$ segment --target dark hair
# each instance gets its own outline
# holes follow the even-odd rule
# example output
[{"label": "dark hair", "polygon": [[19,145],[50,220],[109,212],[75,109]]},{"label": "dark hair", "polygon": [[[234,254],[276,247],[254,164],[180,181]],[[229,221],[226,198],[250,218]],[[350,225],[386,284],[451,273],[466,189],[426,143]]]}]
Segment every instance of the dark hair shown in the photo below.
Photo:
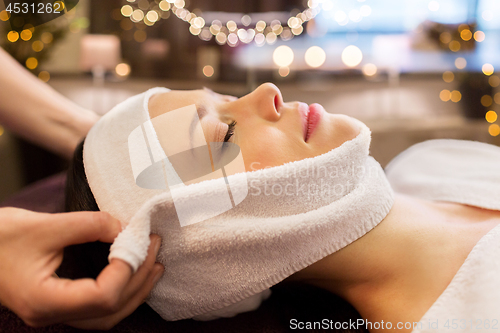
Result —
[{"label": "dark hair", "polygon": [[77,147],[74,153],[73,158],[69,167],[67,175],[65,191],[65,212],[80,211],[99,211],[99,208],[89,186],[89,184],[85,173],[83,161],[83,148],[84,140]]},{"label": "dark hair", "polygon": [[[108,263],[107,257],[109,253],[109,249],[110,245],[102,242],[73,245],[65,248],[64,253],[63,261],[57,272],[59,276],[73,279],[87,277],[96,278],[101,271]],[[65,212],[84,211],[99,211],[99,208],[93,195],[86,177],[83,161],[83,148],[84,140],[77,147],[75,151],[68,170],[65,189]]]},{"label": "dark hair", "polygon": [[[325,318],[342,323],[362,319],[354,307],[341,298],[322,289],[297,282],[288,282],[279,284],[273,288],[275,296],[264,304],[261,311],[269,311],[276,314],[283,327],[289,327],[290,318],[297,318],[302,321],[313,322],[320,322]],[[73,278],[90,277],[95,278],[108,263],[107,256],[109,252],[109,244],[97,242],[70,246],[65,249],[63,262],[57,273],[61,277]],[[65,211],[99,211],[98,206],[89,186],[86,176],[83,161],[83,142],[77,146],[68,171],[65,192]],[[363,328],[355,329],[349,328],[334,330],[338,332],[369,332]],[[320,332],[322,329],[313,329],[309,332]]]}]

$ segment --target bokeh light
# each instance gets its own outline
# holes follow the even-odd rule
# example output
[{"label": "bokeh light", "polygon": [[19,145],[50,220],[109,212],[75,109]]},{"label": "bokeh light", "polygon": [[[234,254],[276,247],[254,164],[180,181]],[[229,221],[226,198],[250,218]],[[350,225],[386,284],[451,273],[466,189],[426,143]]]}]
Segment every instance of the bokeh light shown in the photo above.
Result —
[{"label": "bokeh light", "polygon": [[133,12],[133,8],[129,5],[124,5],[121,9],[121,14],[125,17],[129,17],[131,16]]},{"label": "bokeh light", "polygon": [[494,96],[494,99],[495,103],[500,105],[500,91],[498,94],[497,92]]},{"label": "bokeh light", "polygon": [[170,8],[170,3],[164,0],[161,0],[159,4],[159,8],[163,11],[168,11]]},{"label": "bokeh light", "polygon": [[455,65],[457,68],[458,69],[462,69],[466,68],[467,64],[467,63],[466,59],[462,57],[458,57],[455,61]]},{"label": "bokeh light", "polygon": [[273,60],[276,65],[280,67],[287,67],[292,64],[292,63],[294,59],[294,55],[293,50],[289,47],[285,45],[281,45],[274,50],[273,55]]},{"label": "bokeh light", "polygon": [[451,98],[451,92],[449,90],[445,89],[441,91],[439,96],[442,101],[445,102],[449,101]]},{"label": "bokeh light", "polygon": [[281,77],[285,77],[289,75],[290,71],[289,67],[285,66],[284,67],[280,67],[278,72]]},{"label": "bokeh light", "polygon": [[485,33],[482,31],[476,31],[474,34],[474,38],[477,42],[481,42],[485,40]]},{"label": "bokeh light", "polygon": [[49,72],[45,71],[41,71],[38,75],[38,77],[41,81],[46,82],[48,82],[50,80],[50,76]]},{"label": "bokeh light", "polygon": [[321,47],[317,46],[312,46],[306,51],[305,56],[305,60],[307,64],[311,67],[315,68],[319,67],[325,63],[326,59],[326,54],[324,50]]},{"label": "bokeh light", "polygon": [[342,53],[342,61],[346,66],[351,67],[355,67],[360,64],[363,58],[363,56],[361,50],[357,47],[353,45],[350,45],[345,48]]},{"label": "bokeh light", "polygon": [[491,86],[494,87],[498,87],[500,84],[500,77],[496,75],[492,75],[491,77],[490,75],[489,81],[488,81]]},{"label": "bokeh light", "polygon": [[494,111],[488,111],[485,116],[485,118],[489,123],[493,123],[497,121],[498,117],[497,113]]},{"label": "bokeh light", "polygon": [[148,12],[146,16],[149,21],[151,22],[155,22],[159,20],[159,16],[157,12],[153,10],[152,10]]},{"label": "bokeh light", "polygon": [[461,46],[460,42],[459,42],[455,40],[454,40],[449,43],[449,49],[453,52],[458,52],[460,50]]},{"label": "bokeh light", "polygon": [[37,59],[33,57],[29,57],[26,61],[26,67],[29,69],[35,69],[38,65],[38,61]]},{"label": "bokeh light", "polygon": [[42,51],[44,47],[44,46],[43,42],[39,41],[35,41],[32,43],[32,47],[33,51],[38,52]]},{"label": "bokeh light", "polygon": [[452,38],[452,35],[448,32],[444,32],[440,34],[440,40],[443,44],[447,44],[451,42]]},{"label": "bokeh light", "polygon": [[[55,6],[54,12],[58,12],[57,13],[61,12],[65,9],[65,5],[63,1],[55,1],[54,4],[54,8]],[[57,4],[58,6],[55,5]]]},{"label": "bokeh light", "polygon": [[454,77],[454,73],[450,71],[447,71],[443,73],[443,80],[448,83],[452,82],[453,81],[455,76]]},{"label": "bokeh light", "polygon": [[465,41],[467,41],[471,40],[473,36],[471,31],[469,29],[466,29],[462,30],[460,34],[461,38]]},{"label": "bokeh light", "polygon": [[494,73],[494,69],[493,65],[487,63],[483,65],[482,68],[483,73],[488,76],[492,75]]},{"label": "bokeh light", "polygon": [[134,34],[134,40],[140,43],[144,42],[146,40],[147,36],[146,32],[143,30],[136,30]]},{"label": "bokeh light", "polygon": [[115,70],[116,74],[122,77],[125,77],[129,75],[131,71],[130,65],[126,63],[119,63],[115,68]]},{"label": "bokeh light", "polygon": [[451,93],[451,101],[456,103],[459,102],[462,98],[462,94],[457,90],[453,90]]},{"label": "bokeh light", "polygon": [[0,135],[1,137],[4,133],[4,129],[1,125],[0,127]]},{"label": "bokeh light", "polygon": [[133,20],[133,21],[137,22],[141,21],[144,17],[144,12],[141,10],[139,9],[135,9],[137,10],[134,10],[131,16],[131,17]]},{"label": "bokeh light", "polygon": [[365,64],[362,68],[362,71],[364,75],[369,76],[374,76],[377,72],[378,70],[376,65],[371,63],[367,63],[369,64]]},{"label": "bokeh light", "polygon": [[277,35],[273,32],[269,32],[266,36],[266,43],[270,45],[272,45],[276,42],[277,38]]},{"label": "bokeh light", "polygon": [[42,42],[45,44],[48,44],[52,42],[53,38],[53,37],[52,33],[48,32],[44,32],[43,34],[42,32],[41,38],[40,36]]},{"label": "bokeh light", "polygon": [[29,29],[25,29],[21,31],[20,36],[22,40],[27,41],[31,39],[32,37],[32,33]]},{"label": "bokeh light", "polygon": [[212,77],[214,74],[214,69],[213,67],[209,65],[205,65],[203,68],[203,74],[207,77]]},{"label": "bokeh light", "polygon": [[481,103],[484,107],[488,107],[492,105],[493,103],[493,98],[489,95],[485,95],[481,97]]},{"label": "bokeh light", "polygon": [[488,131],[490,135],[495,137],[499,135],[500,135],[500,126],[497,124],[493,124],[489,126],[489,130]]},{"label": "bokeh light", "polygon": [[10,31],[7,35],[7,40],[8,38],[9,42],[16,42],[19,38],[19,33],[15,31]]},{"label": "bokeh light", "polygon": [[0,19],[1,21],[5,21],[9,20],[10,16],[11,16],[10,13],[5,10],[2,10],[0,13]]}]

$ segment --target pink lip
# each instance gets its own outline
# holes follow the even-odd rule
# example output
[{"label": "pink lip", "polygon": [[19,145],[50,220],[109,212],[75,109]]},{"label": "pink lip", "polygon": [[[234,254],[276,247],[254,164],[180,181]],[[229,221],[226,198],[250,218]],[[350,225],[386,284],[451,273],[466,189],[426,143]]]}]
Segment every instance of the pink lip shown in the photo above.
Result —
[{"label": "pink lip", "polygon": [[299,112],[301,116],[303,124],[304,142],[308,142],[309,138],[312,136],[320,121],[324,110],[322,106],[316,103],[312,104],[308,106],[303,103],[299,103]]}]

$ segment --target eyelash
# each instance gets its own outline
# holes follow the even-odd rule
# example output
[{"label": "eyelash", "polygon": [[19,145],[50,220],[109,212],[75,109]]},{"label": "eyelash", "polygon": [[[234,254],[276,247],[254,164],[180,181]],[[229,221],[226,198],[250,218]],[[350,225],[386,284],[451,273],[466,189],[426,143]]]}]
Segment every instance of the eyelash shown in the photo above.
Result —
[{"label": "eyelash", "polygon": [[232,137],[234,133],[234,129],[236,125],[236,121],[232,121],[228,126],[228,130],[224,138],[224,142],[228,142],[231,137]]}]

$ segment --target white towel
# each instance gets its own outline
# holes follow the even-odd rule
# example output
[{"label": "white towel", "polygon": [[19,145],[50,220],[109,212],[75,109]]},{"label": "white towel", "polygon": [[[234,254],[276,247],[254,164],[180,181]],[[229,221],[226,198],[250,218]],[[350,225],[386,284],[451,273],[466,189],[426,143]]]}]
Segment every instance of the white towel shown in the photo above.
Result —
[{"label": "white towel", "polygon": [[[413,146],[394,159],[386,168],[387,176],[395,191],[431,200],[454,202],[494,210],[500,210],[500,147],[477,142],[456,140],[431,140]],[[493,229],[476,244],[446,289],[426,313],[420,321],[421,326],[415,328],[412,333],[435,332],[495,332],[500,330],[500,225]]]},{"label": "white towel", "polygon": [[[162,236],[162,246],[157,259],[165,266],[165,272],[146,302],[166,320],[190,318],[205,320],[255,309],[269,294],[269,288],[287,277],[351,243],[365,234],[385,218],[393,204],[393,193],[380,165],[368,155],[371,135],[368,128],[359,121],[360,135],[323,155],[267,169],[231,175],[226,178],[232,190],[248,187],[248,196],[234,208],[201,222],[181,227],[170,191],[138,189],[130,164],[127,139],[131,131],[149,119],[147,101],[152,94],[169,91],[164,89],[155,89],[127,100],[105,115],[90,131],[84,146],[84,164],[89,183],[100,209],[110,212],[125,223],[125,227],[112,245],[110,257],[124,259],[135,269],[145,260],[150,231]],[[215,179],[182,187],[175,195],[178,202],[197,202],[191,209],[192,216],[202,216],[211,212],[210,198],[218,197],[227,189],[215,186]]]}]

